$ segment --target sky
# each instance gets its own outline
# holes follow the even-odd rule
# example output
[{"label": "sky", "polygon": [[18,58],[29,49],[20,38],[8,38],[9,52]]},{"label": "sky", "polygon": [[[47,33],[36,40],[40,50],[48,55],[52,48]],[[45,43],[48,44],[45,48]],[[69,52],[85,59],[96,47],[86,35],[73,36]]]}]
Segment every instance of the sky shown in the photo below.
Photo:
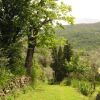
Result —
[{"label": "sky", "polygon": [[89,23],[87,22],[91,23],[95,22],[100,21],[100,0],[62,0],[67,4],[68,4],[72,6],[72,14],[76,19],[76,23]]}]

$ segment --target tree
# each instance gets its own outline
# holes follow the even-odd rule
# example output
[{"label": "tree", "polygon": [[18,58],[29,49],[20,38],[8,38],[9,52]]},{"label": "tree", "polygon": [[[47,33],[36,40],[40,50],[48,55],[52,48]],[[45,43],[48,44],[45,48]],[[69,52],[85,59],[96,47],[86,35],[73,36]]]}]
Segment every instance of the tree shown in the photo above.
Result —
[{"label": "tree", "polygon": [[32,60],[35,48],[37,45],[39,35],[40,36],[44,37],[44,42],[46,38],[47,40],[48,38],[46,37],[50,37],[48,41],[52,41],[53,39],[52,40],[54,33],[55,24],[61,26],[60,21],[60,20],[64,20],[72,24],[73,22],[73,17],[69,14],[67,14],[71,11],[71,7],[62,3],[59,4],[57,1],[53,0],[36,0],[38,1],[33,0],[31,7],[32,13],[30,16],[29,20],[29,24],[30,32],[28,35],[28,47],[26,59],[25,66],[26,68],[30,69],[32,65]]},{"label": "tree", "polygon": [[53,64],[52,62],[51,66],[55,72],[55,81],[59,82],[63,80],[63,79],[66,75],[66,69],[64,65],[64,61],[65,61],[63,56],[64,52],[63,54],[63,48],[61,46],[57,48],[53,48],[52,52]]},{"label": "tree", "polygon": [[30,5],[30,1],[32,0],[0,0],[0,42],[2,43],[2,47],[7,47],[11,44],[16,42],[19,36],[20,38],[22,34],[22,32],[21,32],[26,23],[27,16],[28,12],[28,6]]},{"label": "tree", "polygon": [[66,75],[66,67],[64,66],[65,58],[64,60],[64,55],[63,48],[60,46],[58,50],[58,58],[57,56],[58,60],[57,72],[56,70],[57,76],[56,74],[57,81],[62,81]]},{"label": "tree", "polygon": [[29,15],[28,11],[30,3],[31,0],[0,0],[0,48],[2,48],[5,52],[7,56],[8,59],[9,57],[9,63],[8,65],[14,72],[15,66],[18,67],[18,65],[17,63],[21,64],[18,61],[18,59],[21,60],[20,47],[23,46],[19,42],[22,38],[24,36],[24,32],[23,31],[26,25],[28,16]]},{"label": "tree", "polygon": [[55,77],[56,81],[62,81],[66,76],[70,76],[69,75],[70,70],[68,66],[71,61],[71,57],[73,56],[73,52],[71,46],[68,42],[68,41],[65,42],[67,43],[63,46],[56,47],[52,49],[52,54],[53,64],[52,62],[51,66],[55,72]]},{"label": "tree", "polygon": [[[31,69],[33,56],[36,45],[37,47],[38,42],[41,37],[45,40],[50,39],[47,41],[53,41],[53,38],[55,25],[57,25],[61,26],[60,21],[60,20],[64,20],[72,24],[73,22],[73,18],[70,14],[71,8],[70,6],[66,5],[63,3],[59,3],[55,0],[9,0],[0,0],[0,41],[2,41],[2,43],[1,47],[7,48],[14,43],[18,42],[19,39],[23,38],[23,36],[26,36],[27,38],[28,43],[28,47],[25,64],[25,67],[29,70]],[[9,53],[8,56],[10,57]],[[13,59],[12,57],[11,59]],[[27,34],[24,34],[25,33]],[[50,38],[47,38],[48,37]]]},{"label": "tree", "polygon": [[66,43],[64,47],[64,58],[69,62],[70,61],[73,54],[72,48],[70,44],[69,44],[67,40]]}]

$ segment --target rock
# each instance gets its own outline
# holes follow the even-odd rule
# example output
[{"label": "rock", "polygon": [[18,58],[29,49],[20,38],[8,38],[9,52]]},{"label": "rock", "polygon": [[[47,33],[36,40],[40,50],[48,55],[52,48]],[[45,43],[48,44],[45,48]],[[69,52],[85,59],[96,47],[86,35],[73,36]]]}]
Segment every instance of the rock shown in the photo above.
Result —
[{"label": "rock", "polygon": [[5,95],[4,91],[0,90],[0,96],[5,96]]},{"label": "rock", "polygon": [[5,90],[5,92],[7,95],[10,91],[11,90]]},{"label": "rock", "polygon": [[21,77],[20,81],[23,85],[25,83],[25,79],[26,77],[24,75],[23,77]]},{"label": "rock", "polygon": [[7,94],[11,91],[9,89],[5,88],[2,90],[5,94]]},{"label": "rock", "polygon": [[22,77],[11,80],[7,85],[8,86],[6,86],[2,89],[0,91],[0,96],[4,96],[5,98],[5,95],[12,91],[14,89],[21,88],[27,84],[31,81],[31,77],[27,76],[22,76]]}]

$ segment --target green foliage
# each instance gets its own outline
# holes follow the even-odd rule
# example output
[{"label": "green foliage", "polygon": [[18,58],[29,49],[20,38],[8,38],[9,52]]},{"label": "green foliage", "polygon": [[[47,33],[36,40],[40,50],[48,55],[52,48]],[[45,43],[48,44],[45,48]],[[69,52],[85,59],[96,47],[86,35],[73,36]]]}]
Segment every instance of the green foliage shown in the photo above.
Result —
[{"label": "green foliage", "polygon": [[[21,51],[18,49],[21,49],[17,47],[19,46],[13,45],[12,45],[9,52],[9,50],[7,50],[1,49],[0,52],[0,88],[5,87],[8,83],[9,82],[15,77],[16,77],[17,74],[17,76],[22,75],[26,73],[26,71],[23,67],[22,63],[23,63],[21,56]],[[7,55],[8,51],[10,55],[8,56],[10,56],[9,59]],[[11,56],[13,59],[10,59]],[[16,54],[15,52],[16,50]],[[13,62],[10,62],[11,61]]]},{"label": "green foliage", "polygon": [[38,63],[42,65],[43,67],[47,67],[50,66],[51,62],[52,62],[51,51],[48,47],[43,47],[45,48],[41,47],[38,47],[38,49],[37,47],[34,55],[34,58],[37,59]]},{"label": "green foliage", "polygon": [[10,70],[4,67],[1,67],[0,70],[0,88],[5,87],[8,83],[14,76],[10,71]]},{"label": "green foliage", "polygon": [[7,85],[7,82],[11,80],[13,76],[13,75],[10,71],[10,70],[6,68],[7,64],[8,64],[8,60],[9,60],[4,53],[4,50],[2,48],[0,51],[0,88],[5,87],[3,86]]},{"label": "green foliage", "polygon": [[66,70],[64,69],[66,69],[63,65],[64,61],[63,56],[63,52],[61,47],[60,46],[57,50],[57,48],[53,48],[52,57],[53,55],[53,64],[52,62],[51,66],[55,72],[55,79],[56,81],[60,81],[63,80],[64,76],[65,77]]},{"label": "green foliage", "polygon": [[34,55],[33,67],[35,75],[35,79],[38,80],[43,81],[47,83],[52,84],[54,80],[54,74],[53,76],[54,73],[52,69],[51,67],[50,69],[50,65],[52,61],[51,54],[51,50],[48,48],[47,47],[43,48],[39,47],[38,49],[37,47]]},{"label": "green foliage", "polygon": [[86,61],[83,59],[77,54],[74,54],[76,55],[72,55],[74,56],[72,57],[70,62],[65,64],[67,65],[66,66],[69,72],[72,73],[72,77],[80,79],[85,79],[83,78],[87,79],[86,78],[85,74],[89,71],[91,70],[90,66],[87,61]]},{"label": "green foliage", "polygon": [[43,70],[42,65],[38,63],[37,59],[34,59],[33,61],[33,65],[31,69],[31,71],[29,75],[31,76],[33,82],[36,83],[39,81],[45,82],[46,76],[44,74]]},{"label": "green foliage", "polygon": [[70,44],[69,44],[67,40],[66,43],[64,46],[64,58],[69,62],[70,61],[73,54],[72,48]]},{"label": "green foliage", "polygon": [[[50,45],[55,44],[56,40],[55,35],[54,36],[56,26],[61,26],[60,20],[63,20],[69,22],[71,25],[73,22],[73,18],[70,13],[71,11],[71,7],[62,3],[57,4],[59,3],[57,1],[53,0],[11,0],[12,1],[6,0],[0,0],[0,49],[3,48],[8,59],[7,65],[5,61],[4,63],[5,64],[1,65],[6,67],[15,75],[21,75],[26,73],[26,70],[23,68],[25,59],[24,57],[25,57],[24,53],[26,49],[23,49],[24,40],[26,40],[28,44],[28,50],[30,50],[29,55],[27,54],[26,58],[29,58],[28,60],[26,59],[27,65],[31,65],[29,66],[25,66],[31,71],[30,73],[33,79],[34,79],[35,76],[38,79],[43,80],[44,78],[44,77],[40,63],[45,67],[49,66],[50,64],[49,60],[46,59],[47,55],[42,54],[42,59],[39,59],[40,61],[39,65],[38,62],[34,64],[34,68],[31,69],[32,64],[32,60],[34,52],[36,46],[41,46],[39,45],[45,44],[46,46]],[[61,54],[62,52],[60,47],[59,49],[58,56],[61,56],[61,59],[58,60],[62,61],[63,56]],[[63,77],[63,72],[61,72],[61,77]],[[64,66],[62,70],[65,71],[65,70]],[[62,62],[61,64],[59,62],[59,66],[61,66]]]},{"label": "green foliage", "polygon": [[71,82],[73,87],[79,90],[79,93],[80,91],[83,95],[88,96],[92,94],[93,94],[94,90],[95,92],[94,87],[92,83],[86,80],[87,81],[75,79],[72,79]]},{"label": "green foliage", "polygon": [[[57,26],[61,26],[60,20],[63,20],[70,23],[73,23],[73,19],[75,19],[71,16],[70,11],[71,13],[71,7],[68,5],[63,4],[65,3],[59,3],[58,5],[58,2],[54,0],[44,0],[38,1],[40,0],[36,1],[34,0],[31,2],[30,11],[31,12],[32,12],[28,17],[27,29],[28,33],[27,32],[28,37],[30,37],[37,41],[36,43],[37,45],[52,46],[53,44],[53,47],[56,41],[56,38],[54,34],[55,33],[55,29]],[[28,40],[31,42],[32,44],[32,40]],[[32,37],[33,35],[34,37],[34,38]],[[70,14],[67,14],[68,13]]]},{"label": "green foliage", "polygon": [[6,66],[7,66],[8,62],[9,59],[7,57],[4,52],[6,52],[2,49],[0,49],[0,68],[2,68]]},{"label": "green foliage", "polygon": [[80,81],[79,88],[80,92],[84,95],[87,96],[93,93],[94,91],[94,89],[89,82],[86,82],[82,81],[81,83]]},{"label": "green foliage", "polygon": [[21,54],[23,50],[22,49],[22,45],[21,45],[23,40],[22,37],[24,35],[24,31],[22,36],[22,32],[24,26],[25,28],[26,22],[28,11],[28,7],[30,3],[30,0],[24,1],[26,0],[0,0],[0,17],[1,15],[0,20],[0,48],[3,48],[4,49],[4,53],[8,59],[8,63],[4,66],[7,67],[12,71],[14,75],[15,74],[20,75],[25,74],[25,69],[23,68],[24,64],[23,66],[24,60],[22,57],[22,54]]},{"label": "green foliage", "polygon": [[72,79],[71,82],[73,87],[79,90],[79,93],[80,91],[83,95],[88,96],[92,94],[93,94],[94,90],[94,87],[92,83],[88,81],[85,81],[76,79]]},{"label": "green foliage", "polygon": [[31,0],[26,0],[28,1],[22,0],[13,0],[15,1],[11,0],[10,1],[8,0],[0,0],[0,17],[1,15],[0,20],[0,33],[1,31],[0,36],[0,43],[1,43],[0,45],[5,48],[5,47],[7,48],[10,44],[14,43],[20,39],[18,38],[22,36],[22,32],[21,32],[23,28],[24,26],[25,28],[27,16],[28,14],[28,10],[30,3]]},{"label": "green foliage", "polygon": [[[20,39],[24,39],[25,37],[26,36],[28,40],[28,51],[31,47],[32,48],[31,53],[31,55],[27,53],[25,65],[25,67],[29,67],[29,69],[32,65],[32,60],[34,52],[34,50],[38,43],[41,43],[37,40],[39,40],[43,43],[41,44],[50,45],[52,42],[53,44],[54,36],[54,32],[55,34],[54,28],[56,27],[55,25],[61,26],[59,20],[63,20],[68,22],[72,24],[74,18],[69,14],[66,13],[70,13],[71,9],[71,7],[62,3],[62,2],[58,4],[55,0],[31,0],[10,0],[12,1],[6,0],[1,0],[0,3],[0,42],[1,42],[0,47],[4,48],[6,50],[7,48],[7,57],[9,58],[9,62],[8,62],[11,70],[14,71],[16,70],[16,66],[22,66],[20,56],[16,53],[19,53],[21,48],[20,49],[21,45],[20,46],[16,45],[19,41]],[[19,67],[17,72],[18,73],[20,68]],[[43,40],[45,41],[47,42],[43,42]],[[20,48],[19,50],[17,49]]]},{"label": "green foliage", "polygon": [[92,24],[81,24],[73,25],[69,26],[69,25],[64,26],[64,29],[63,30],[59,29],[57,29],[57,30],[56,34],[57,33],[59,37],[64,37],[68,39],[68,40],[72,45],[74,49],[81,49],[86,50],[90,52],[90,50],[95,49],[93,50],[97,50],[99,48],[100,44],[99,40],[100,42],[100,33],[99,35],[100,31],[100,23],[94,23]]},{"label": "green foliage", "polygon": [[68,70],[67,64],[70,60],[72,56],[72,49],[69,43],[67,42],[64,46],[64,47],[61,46],[53,48],[52,52],[53,64],[52,62],[51,66],[55,72],[55,75],[56,81],[61,81],[65,78],[63,77],[66,77],[67,73],[69,73],[69,68]]},{"label": "green foliage", "polygon": [[23,66],[24,66],[24,59],[25,61],[23,50],[24,50],[23,47],[22,42],[19,42],[15,43],[9,46],[8,51],[7,49],[7,54],[9,59],[8,62],[9,62],[7,66],[8,66],[8,67],[11,71],[13,73],[17,75],[19,75],[17,74],[21,75],[25,74],[25,70]]}]

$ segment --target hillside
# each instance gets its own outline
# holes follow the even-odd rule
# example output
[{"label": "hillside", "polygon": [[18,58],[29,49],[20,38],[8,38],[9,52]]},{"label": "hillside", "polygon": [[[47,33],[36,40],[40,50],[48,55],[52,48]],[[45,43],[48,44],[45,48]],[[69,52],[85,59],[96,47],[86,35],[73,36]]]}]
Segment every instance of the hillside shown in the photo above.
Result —
[{"label": "hillside", "polygon": [[57,32],[61,38],[63,36],[65,37],[72,43],[73,47],[79,49],[83,49],[88,50],[95,49],[99,48],[100,44],[100,23],[98,22],[99,23],[85,24],[78,24],[70,26],[71,25],[66,25],[65,24],[64,29],[57,30]]}]

